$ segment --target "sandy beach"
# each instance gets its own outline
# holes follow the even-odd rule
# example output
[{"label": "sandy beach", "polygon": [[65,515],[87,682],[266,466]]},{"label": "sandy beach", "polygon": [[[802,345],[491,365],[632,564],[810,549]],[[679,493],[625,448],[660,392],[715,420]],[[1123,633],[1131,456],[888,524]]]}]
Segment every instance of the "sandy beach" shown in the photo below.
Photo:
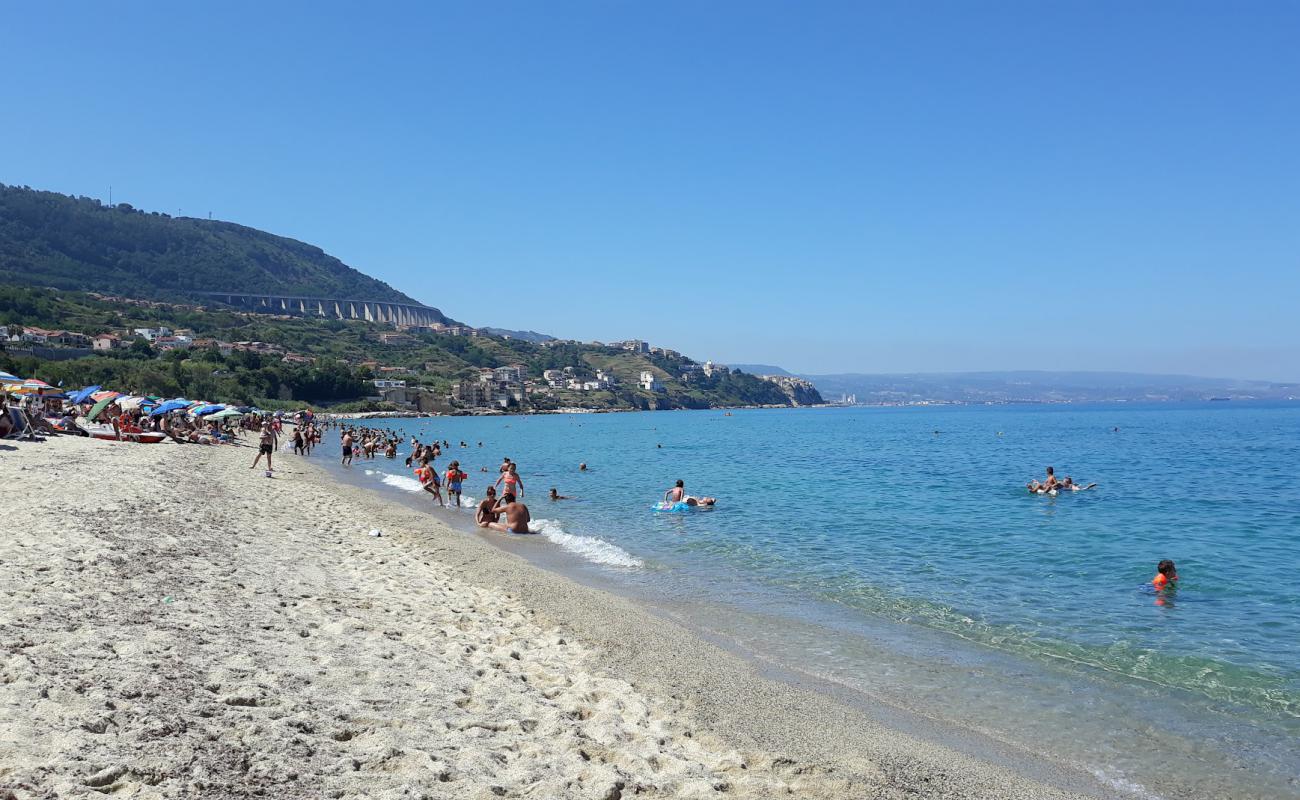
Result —
[{"label": "sandy beach", "polygon": [[548,573],[485,541],[332,478],[309,459],[282,458],[274,480],[250,468],[252,448],[124,444],[63,437],[5,447],[0,454],[0,479],[8,489],[7,533],[0,541],[0,798],[151,797],[701,798],[705,797],[1066,798],[1080,781],[1065,770],[1046,783],[893,730],[821,694],[763,677],[754,666],[625,600]]}]

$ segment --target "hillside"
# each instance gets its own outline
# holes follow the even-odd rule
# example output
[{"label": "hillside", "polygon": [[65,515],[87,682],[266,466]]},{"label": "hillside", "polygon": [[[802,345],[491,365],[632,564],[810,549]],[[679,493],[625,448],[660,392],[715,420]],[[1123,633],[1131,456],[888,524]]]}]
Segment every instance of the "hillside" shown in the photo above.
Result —
[{"label": "hillside", "polygon": [[43,286],[158,299],[195,298],[197,292],[234,291],[414,303],[419,302],[327,254],[318,247],[232,223],[140,211],[127,204],[103,205],[99,200],[0,184],[0,280],[10,284]]},{"label": "hillside", "polygon": [[[135,392],[268,406],[290,402],[322,404],[357,402],[375,393],[368,381],[381,377],[428,389],[434,395],[445,398],[456,381],[477,382],[481,368],[521,364],[531,384],[521,400],[510,405],[519,410],[548,410],[566,407],[601,409],[700,408],[743,405],[788,405],[795,402],[780,385],[750,375],[731,372],[705,375],[690,358],[628,352],[619,348],[581,344],[540,344],[517,338],[455,336],[417,330],[398,335],[391,326],[362,321],[280,316],[208,309],[185,304],[111,302],[85,293],[0,286],[0,321],[12,336],[27,327],[68,331],[88,335],[161,326],[187,331],[195,345],[161,353],[139,338],[107,353],[88,353],[11,341],[0,355],[0,369],[70,387],[95,383]],[[546,386],[544,371],[567,369],[574,379],[594,380],[598,369],[615,376],[615,384],[597,391]],[[653,372],[661,385],[657,392],[637,385],[643,371]],[[820,402],[820,397],[799,396],[799,403]]]}]

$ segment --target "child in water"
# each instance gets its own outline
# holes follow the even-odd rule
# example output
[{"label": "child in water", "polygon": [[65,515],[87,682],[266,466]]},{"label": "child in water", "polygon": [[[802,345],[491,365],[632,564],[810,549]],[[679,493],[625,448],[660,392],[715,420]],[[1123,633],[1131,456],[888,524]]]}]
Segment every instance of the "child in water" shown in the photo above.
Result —
[{"label": "child in water", "polygon": [[1161,591],[1167,589],[1174,588],[1178,579],[1175,564],[1172,560],[1166,559],[1160,561],[1157,567],[1157,574],[1153,577],[1152,584],[1156,591]]}]

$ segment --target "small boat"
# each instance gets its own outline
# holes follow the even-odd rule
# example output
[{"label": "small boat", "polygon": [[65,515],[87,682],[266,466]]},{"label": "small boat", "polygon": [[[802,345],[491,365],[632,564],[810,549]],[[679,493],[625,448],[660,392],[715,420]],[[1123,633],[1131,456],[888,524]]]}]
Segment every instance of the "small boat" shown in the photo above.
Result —
[{"label": "small boat", "polygon": [[110,426],[101,425],[81,426],[86,433],[93,438],[112,441],[126,441],[138,443],[159,443],[166,440],[167,436],[164,432],[147,431],[131,428],[121,430],[120,435]]}]

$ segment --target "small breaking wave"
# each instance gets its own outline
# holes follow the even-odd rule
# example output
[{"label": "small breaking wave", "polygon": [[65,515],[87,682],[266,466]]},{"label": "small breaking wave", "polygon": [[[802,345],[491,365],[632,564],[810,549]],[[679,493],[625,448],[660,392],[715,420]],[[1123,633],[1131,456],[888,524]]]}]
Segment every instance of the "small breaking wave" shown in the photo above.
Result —
[{"label": "small breaking wave", "polygon": [[533,519],[530,526],[550,542],[593,563],[630,569],[637,569],[643,567],[643,561],[615,545],[598,538],[574,535],[564,531],[558,521],[546,519]]},{"label": "small breaking wave", "polygon": [[423,489],[422,484],[414,478],[399,475],[385,474],[382,473],[381,482],[392,487],[413,492],[417,492]]}]

